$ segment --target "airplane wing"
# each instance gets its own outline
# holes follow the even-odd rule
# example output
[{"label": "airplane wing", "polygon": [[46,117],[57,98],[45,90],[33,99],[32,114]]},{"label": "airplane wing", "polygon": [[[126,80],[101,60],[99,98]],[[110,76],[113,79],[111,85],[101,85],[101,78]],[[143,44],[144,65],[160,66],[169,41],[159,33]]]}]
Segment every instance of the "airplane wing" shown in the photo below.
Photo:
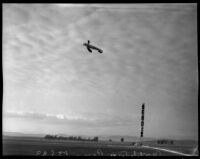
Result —
[{"label": "airplane wing", "polygon": [[89,52],[91,52],[93,51],[88,47],[87,48]]}]

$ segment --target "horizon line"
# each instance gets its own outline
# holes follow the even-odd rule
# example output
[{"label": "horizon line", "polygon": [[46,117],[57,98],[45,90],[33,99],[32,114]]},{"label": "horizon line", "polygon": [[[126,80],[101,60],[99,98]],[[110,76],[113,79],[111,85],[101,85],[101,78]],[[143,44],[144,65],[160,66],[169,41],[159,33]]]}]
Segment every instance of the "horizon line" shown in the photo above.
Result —
[{"label": "horizon line", "polygon": [[[34,137],[38,137],[37,136],[38,135],[56,135],[60,136],[58,135],[60,134],[68,136],[79,136],[94,137],[94,136],[101,137],[111,137],[115,136],[126,137],[137,137],[139,140],[140,136],[123,135],[117,134],[113,134],[107,135],[109,134],[93,135],[80,135],[74,134],[76,135],[64,133],[29,133],[18,132],[14,132],[8,131],[10,132],[4,131],[3,131],[2,135],[6,135],[4,136],[8,135],[4,133],[14,133],[12,134],[16,133],[16,134],[18,133],[24,135],[36,135],[36,136],[32,136]],[[180,137],[150,137],[146,136],[146,138],[144,135],[143,139],[147,138],[146,139],[150,138],[148,139],[158,140],[162,139],[165,140],[163,139],[168,140],[189,140],[198,141],[198,138],[195,138],[197,139],[186,137],[188,138]]]}]

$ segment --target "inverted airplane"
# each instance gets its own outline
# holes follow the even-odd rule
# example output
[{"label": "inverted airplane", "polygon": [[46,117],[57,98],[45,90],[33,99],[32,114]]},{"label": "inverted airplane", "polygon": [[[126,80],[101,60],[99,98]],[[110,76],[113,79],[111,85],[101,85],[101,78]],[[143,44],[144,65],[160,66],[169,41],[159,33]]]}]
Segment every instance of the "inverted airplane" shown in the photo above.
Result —
[{"label": "inverted airplane", "polygon": [[88,43],[83,43],[84,46],[86,46],[89,52],[92,53],[92,50],[91,49],[97,50],[99,53],[103,53],[103,50],[100,49],[90,44],[90,41],[88,39]]}]

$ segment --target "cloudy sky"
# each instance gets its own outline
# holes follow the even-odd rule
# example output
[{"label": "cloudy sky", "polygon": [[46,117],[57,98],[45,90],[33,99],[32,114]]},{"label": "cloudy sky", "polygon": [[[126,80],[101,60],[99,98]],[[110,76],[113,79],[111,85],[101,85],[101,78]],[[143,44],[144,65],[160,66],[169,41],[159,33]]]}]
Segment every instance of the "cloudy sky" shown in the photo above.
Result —
[{"label": "cloudy sky", "polygon": [[[140,136],[140,122],[141,104],[145,103],[145,116],[144,137],[172,137],[197,139],[198,133],[198,85],[197,40],[197,11],[196,4],[87,4],[70,4],[66,5],[54,4],[3,4],[3,87],[3,131],[30,133],[61,133],[77,135],[127,135]],[[101,54],[94,50],[91,55],[83,45],[88,40],[105,51]]]}]

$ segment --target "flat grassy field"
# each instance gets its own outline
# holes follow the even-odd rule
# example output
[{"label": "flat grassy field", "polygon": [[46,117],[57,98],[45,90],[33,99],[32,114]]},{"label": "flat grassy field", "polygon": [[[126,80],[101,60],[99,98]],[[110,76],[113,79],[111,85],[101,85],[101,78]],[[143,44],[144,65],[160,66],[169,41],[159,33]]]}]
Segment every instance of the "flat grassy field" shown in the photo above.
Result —
[{"label": "flat grassy field", "polygon": [[[36,156],[34,155],[41,156],[68,156],[66,155],[75,156],[102,156],[100,155],[107,156],[137,156],[152,155],[159,156],[157,155],[164,156],[175,156],[179,154],[175,154],[163,151],[146,148],[142,147],[130,146],[130,143],[111,142],[103,141],[96,142],[80,141],[48,140],[43,138],[29,137],[12,137],[4,136],[3,139],[3,155],[27,155]],[[176,147],[177,146],[171,146],[170,149],[175,150],[177,149],[180,152],[184,150],[184,152],[191,153],[191,147],[188,147],[184,146],[181,148],[180,146]]]}]

